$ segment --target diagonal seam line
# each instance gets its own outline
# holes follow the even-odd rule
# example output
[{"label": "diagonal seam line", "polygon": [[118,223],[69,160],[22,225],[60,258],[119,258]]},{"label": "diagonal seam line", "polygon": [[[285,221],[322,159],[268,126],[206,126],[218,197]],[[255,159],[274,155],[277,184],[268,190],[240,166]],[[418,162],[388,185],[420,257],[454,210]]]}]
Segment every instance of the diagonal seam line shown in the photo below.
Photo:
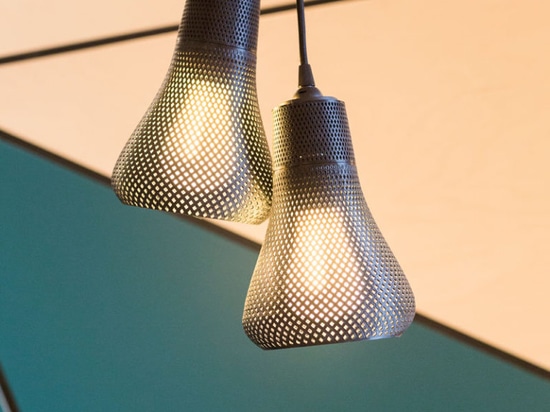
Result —
[{"label": "diagonal seam line", "polygon": [[8,384],[8,381],[3,370],[0,364],[0,410],[7,412],[15,412],[19,411],[12,391]]},{"label": "diagonal seam line", "polygon": [[0,65],[28,60],[59,54],[86,49],[121,42],[173,32],[179,28],[176,24],[159,28],[120,35],[87,41],[75,43],[49,48],[1,57],[0,58]]},{"label": "diagonal seam line", "polygon": [[[0,142],[6,142],[36,155],[51,162],[81,175],[87,178],[109,187],[111,186],[111,181],[110,177],[95,171],[57,154],[29,142],[24,139],[4,130],[0,129]],[[240,244],[258,252],[260,251],[261,245],[253,241],[203,219],[199,219],[189,216],[176,214],[168,212],[162,212],[173,216],[222,236],[229,240]],[[114,198],[118,200],[113,194]]]},{"label": "diagonal seam line", "polygon": [[[416,313],[414,321],[450,338],[463,343],[478,350],[546,380],[550,380],[550,371],[521,358],[472,337],[421,314]],[[104,175],[93,171],[81,165],[33,144],[4,130],[0,129],[0,140],[14,145],[91,179],[108,186],[110,185],[110,179]],[[208,221],[188,216],[167,213],[229,239],[253,250],[259,252],[261,247],[258,243],[220,227]]]},{"label": "diagonal seam line", "polygon": [[546,380],[550,380],[550,371],[498,348],[452,328],[425,316],[417,313],[415,316],[414,321],[419,323],[448,337],[464,343],[480,351],[502,360]]},{"label": "diagonal seam line", "polygon": [[[65,53],[117,43],[127,41],[148,37],[174,32],[178,30],[179,25],[169,25],[153,29],[138,31],[130,33],[91,40],[82,42],[78,42],[49,48],[42,49],[0,57],[0,65],[12,63],[39,58],[59,54]],[[286,4],[262,9],[259,15],[268,15],[291,10],[296,8],[296,4]],[[342,2],[351,0],[311,0],[305,3],[306,7],[316,6],[329,3]]]}]

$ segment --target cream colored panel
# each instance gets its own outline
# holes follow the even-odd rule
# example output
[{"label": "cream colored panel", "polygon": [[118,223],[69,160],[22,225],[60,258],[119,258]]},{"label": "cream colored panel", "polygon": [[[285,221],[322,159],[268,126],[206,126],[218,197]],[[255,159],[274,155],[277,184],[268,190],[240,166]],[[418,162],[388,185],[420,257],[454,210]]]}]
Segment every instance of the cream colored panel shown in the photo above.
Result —
[{"label": "cream colored panel", "polygon": [[48,47],[52,47],[140,30],[178,23],[183,9],[184,0],[165,0],[161,1],[141,0],[100,0],[84,2],[79,1],[57,0],[40,1],[36,0],[4,0],[0,6],[0,39],[0,56]]},{"label": "cream colored panel", "polygon": [[[550,81],[550,59],[545,52],[550,44],[549,4],[541,1],[471,1],[454,3],[435,1],[380,1],[314,10],[309,13],[310,60],[315,69],[318,85],[323,91],[346,100],[365,194],[374,214],[410,279],[417,295],[420,311],[451,326],[550,369],[550,333],[545,327],[550,301],[544,295],[550,287],[548,246],[550,242],[550,139]],[[279,42],[285,43],[286,37],[280,33]],[[335,28],[335,21],[347,22]]]},{"label": "cream colored panel", "polygon": [[[146,0],[98,0],[85,2],[81,1],[57,0],[42,1],[38,0],[3,0],[0,5],[0,57],[45,48],[53,47],[137,31],[178,24],[185,4],[185,0],[164,0],[160,1]],[[260,4],[264,8],[293,2],[288,0],[263,0]]]},{"label": "cream colored panel", "polygon": [[[351,1],[307,10],[310,58],[320,90],[346,102],[363,189],[373,213],[414,288],[421,313],[550,370],[550,332],[545,328],[550,302],[545,296],[550,287],[548,246],[550,242],[550,167],[547,159],[550,152],[550,93],[548,48],[550,41],[550,3],[532,0],[468,0],[456,3],[435,0]],[[122,146],[143,114],[165,75],[176,34],[0,67],[0,126],[108,176]],[[267,131],[271,137],[271,108],[292,96],[296,88],[298,56],[294,12],[262,17],[258,61],[258,92]],[[232,226],[233,230],[259,241],[265,227]]]},{"label": "cream colored panel", "polygon": [[103,174],[109,175],[120,149],[150,103],[168,67],[175,39],[175,33],[143,40],[40,59],[35,62],[31,61],[0,66],[0,88],[4,97],[0,100],[0,127],[5,128],[45,148]]}]

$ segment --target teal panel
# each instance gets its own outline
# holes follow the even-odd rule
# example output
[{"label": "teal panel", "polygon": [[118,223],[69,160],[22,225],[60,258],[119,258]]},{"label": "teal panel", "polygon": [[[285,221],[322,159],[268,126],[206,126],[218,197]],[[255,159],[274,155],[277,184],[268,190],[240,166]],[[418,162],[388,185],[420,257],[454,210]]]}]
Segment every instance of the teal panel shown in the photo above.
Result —
[{"label": "teal panel", "polygon": [[246,290],[255,263],[256,252],[189,222],[157,212],[122,206],[108,187],[6,143],[0,141],[0,360],[22,411],[336,411],[550,411],[550,382],[415,323],[400,339],[265,352],[255,347],[242,332],[240,321]]}]

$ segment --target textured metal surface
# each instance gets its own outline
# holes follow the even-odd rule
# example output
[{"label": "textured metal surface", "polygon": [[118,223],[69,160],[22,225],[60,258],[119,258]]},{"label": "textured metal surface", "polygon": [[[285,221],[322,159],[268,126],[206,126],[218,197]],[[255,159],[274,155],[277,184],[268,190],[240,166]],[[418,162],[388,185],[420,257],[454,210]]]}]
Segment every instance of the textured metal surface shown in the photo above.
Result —
[{"label": "textured metal surface", "polygon": [[259,1],[220,0],[187,0],[175,51],[167,76],[155,99],[123,150],[113,171],[112,184],[117,195],[125,204],[195,216],[251,223],[259,223],[267,218],[271,206],[272,178],[271,160],[257,102],[255,76],[257,38],[259,14]]},{"label": "textured metal surface", "polygon": [[308,100],[294,100],[275,109],[274,189],[273,208],[267,233],[251,282],[246,300],[243,318],[243,328],[253,342],[265,349],[272,349],[399,336],[412,322],[415,310],[414,296],[405,276],[379,230],[364,200],[357,175],[344,104],[334,98],[316,98]]}]

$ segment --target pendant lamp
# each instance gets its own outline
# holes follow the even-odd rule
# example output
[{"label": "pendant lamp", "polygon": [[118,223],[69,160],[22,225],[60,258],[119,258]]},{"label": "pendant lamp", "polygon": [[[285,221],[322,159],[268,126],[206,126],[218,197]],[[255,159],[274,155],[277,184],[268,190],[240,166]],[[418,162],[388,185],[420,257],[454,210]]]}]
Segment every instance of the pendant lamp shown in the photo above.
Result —
[{"label": "pendant lamp", "polygon": [[218,219],[257,224],[266,219],[270,211],[272,191],[272,174],[271,159],[257,101],[255,72],[260,0],[187,0],[178,33],[176,48],[167,75],[153,102],[121,153],[113,171],[112,185],[118,197],[125,204],[198,217]]},{"label": "pendant lamp", "polygon": [[414,297],[408,281],[377,226],[364,199],[358,178],[344,102],[323,95],[315,87],[305,49],[305,31],[302,1],[298,1],[301,51],[300,88],[293,99],[274,109],[274,181],[273,206],[265,240],[260,252],[245,302],[243,324],[245,332],[252,341],[263,349],[274,349],[384,338],[401,335],[413,321],[415,310]]}]

